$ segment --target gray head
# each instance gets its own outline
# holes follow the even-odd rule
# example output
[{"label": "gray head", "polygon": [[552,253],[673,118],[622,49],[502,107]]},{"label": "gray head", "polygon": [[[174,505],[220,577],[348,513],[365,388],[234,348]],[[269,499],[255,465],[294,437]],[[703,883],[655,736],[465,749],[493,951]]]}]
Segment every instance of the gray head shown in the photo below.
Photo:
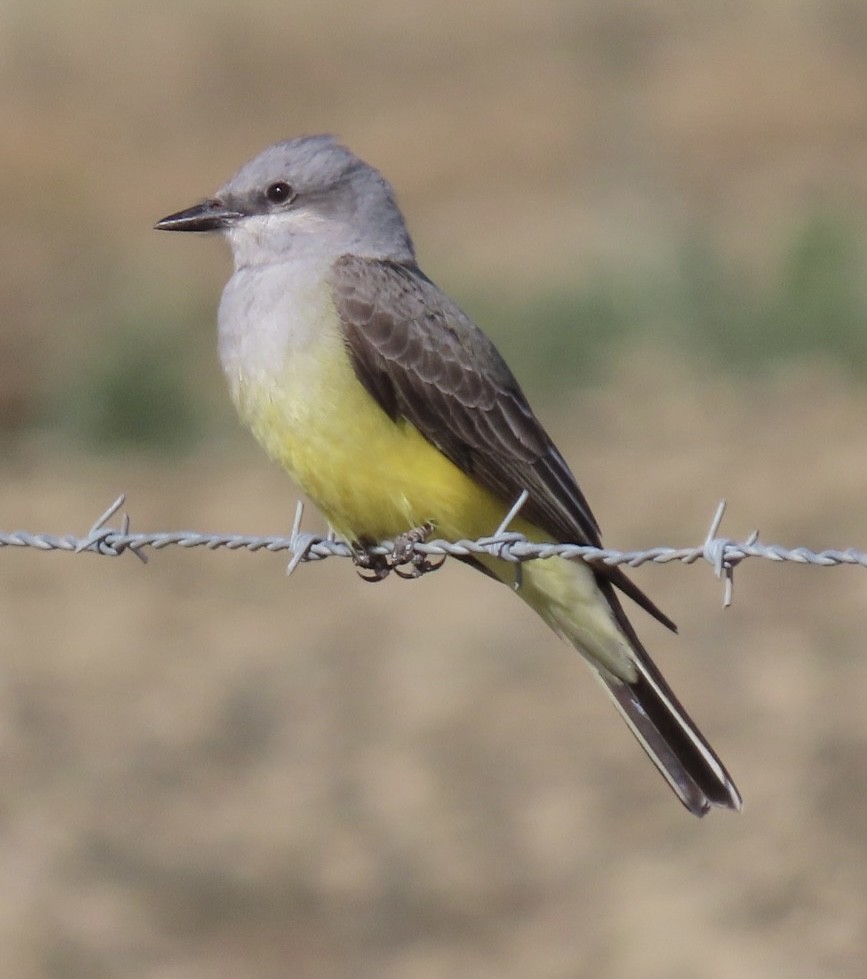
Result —
[{"label": "gray head", "polygon": [[215,197],[158,221],[156,229],[179,231],[223,231],[231,244],[237,268],[258,264],[270,264],[305,254],[334,258],[344,254],[403,262],[414,262],[414,249],[391,187],[379,173],[329,135],[303,136],[274,144],[243,166],[217,193]]}]

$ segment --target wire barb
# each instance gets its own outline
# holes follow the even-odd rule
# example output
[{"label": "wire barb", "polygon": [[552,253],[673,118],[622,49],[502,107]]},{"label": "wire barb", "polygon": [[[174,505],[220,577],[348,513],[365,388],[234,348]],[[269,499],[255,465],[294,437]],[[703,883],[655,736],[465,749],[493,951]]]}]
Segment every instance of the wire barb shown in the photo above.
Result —
[{"label": "wire barb", "polygon": [[[494,538],[502,538],[506,535],[508,528],[517,516],[525,503],[529,496],[528,490],[524,489],[514,503],[495,532]],[[514,591],[519,591],[523,584],[523,570],[521,562],[515,562],[514,580],[512,586]],[[519,539],[525,539],[518,535],[514,535]]]},{"label": "wire barb", "polygon": [[731,547],[732,542],[725,538],[718,538],[717,534],[726,508],[726,500],[722,499],[718,505],[710,524],[703,548],[703,556],[711,565],[718,580],[725,578],[724,589],[723,607],[730,607],[733,599],[734,567],[737,562],[732,558],[726,556],[727,548]]},{"label": "wire barb", "polygon": [[316,539],[313,535],[301,533],[300,527],[303,515],[304,503],[299,500],[296,505],[296,510],[293,522],[290,540],[293,542],[291,548],[293,555],[286,569],[286,576],[290,575],[295,571],[299,564],[309,559],[310,548]]}]

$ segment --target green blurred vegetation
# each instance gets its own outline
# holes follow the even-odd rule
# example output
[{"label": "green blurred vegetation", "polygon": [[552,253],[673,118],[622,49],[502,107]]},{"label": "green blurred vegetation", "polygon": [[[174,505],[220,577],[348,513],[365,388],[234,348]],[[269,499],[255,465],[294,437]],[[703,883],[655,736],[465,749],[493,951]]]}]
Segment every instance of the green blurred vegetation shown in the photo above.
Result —
[{"label": "green blurred vegetation", "polygon": [[99,454],[130,452],[169,456],[182,454],[204,439],[230,429],[231,409],[215,384],[219,377],[211,309],[191,303],[129,312],[127,305],[110,305],[99,313],[99,343],[78,347],[33,414],[33,426],[78,449]]},{"label": "green blurred vegetation", "polygon": [[471,298],[468,303],[477,319],[495,336],[521,379],[532,389],[560,392],[573,386],[607,381],[626,344],[666,348],[672,357],[692,357],[725,373],[757,375],[800,360],[818,358],[840,367],[858,382],[867,382],[867,295],[864,244],[856,228],[840,215],[821,213],[805,218],[769,274],[757,275],[747,262],[725,254],[709,235],[698,234],[683,243],[671,268],[664,272],[645,273],[640,269],[602,271],[577,290],[533,294],[520,303],[493,303]]},{"label": "green blurred vegetation", "polygon": [[867,297],[864,246],[855,228],[844,218],[831,214],[817,214],[806,220],[801,231],[794,235],[776,271],[758,281],[749,269],[724,260],[706,240],[694,239],[682,251],[682,278],[678,292],[678,318],[689,333],[685,338],[692,350],[725,369],[756,374],[778,363],[816,356],[840,366],[856,380],[867,381]]},{"label": "green blurred vegetation", "polygon": [[51,424],[67,438],[72,437],[86,449],[103,452],[121,449],[154,452],[178,452],[190,446],[202,434],[203,408],[186,383],[191,344],[162,329],[159,317],[142,315],[140,319],[117,323],[102,344],[69,372],[66,384],[61,385],[49,410]]}]

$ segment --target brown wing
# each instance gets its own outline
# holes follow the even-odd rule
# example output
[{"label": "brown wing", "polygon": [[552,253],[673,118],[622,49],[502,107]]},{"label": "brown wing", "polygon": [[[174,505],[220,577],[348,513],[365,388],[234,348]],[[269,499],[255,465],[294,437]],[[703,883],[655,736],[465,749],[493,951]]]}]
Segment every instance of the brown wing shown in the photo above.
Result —
[{"label": "brown wing", "polygon": [[[416,267],[346,255],[335,264],[331,279],[334,301],[342,323],[347,349],[359,380],[391,419],[404,418],[453,462],[508,505],[525,489],[529,496],[520,514],[548,534],[553,541],[600,546],[599,526],[567,464],[532,411],[515,378],[490,340]],[[596,569],[666,625],[675,626],[618,569]]]}]

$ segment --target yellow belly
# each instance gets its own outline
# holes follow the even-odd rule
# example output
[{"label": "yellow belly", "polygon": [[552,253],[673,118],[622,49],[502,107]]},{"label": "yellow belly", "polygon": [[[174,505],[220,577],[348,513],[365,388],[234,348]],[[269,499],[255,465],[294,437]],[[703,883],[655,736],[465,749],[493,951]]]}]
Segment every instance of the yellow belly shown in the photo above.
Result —
[{"label": "yellow belly", "polygon": [[307,496],[317,505],[338,533],[352,539],[386,539],[428,522],[435,524],[437,535],[452,539],[492,534],[508,508],[467,476],[405,420],[391,421],[356,378],[342,343],[328,339],[311,350],[295,354],[277,377],[238,381],[233,392],[240,413],[268,454],[284,467]]}]

